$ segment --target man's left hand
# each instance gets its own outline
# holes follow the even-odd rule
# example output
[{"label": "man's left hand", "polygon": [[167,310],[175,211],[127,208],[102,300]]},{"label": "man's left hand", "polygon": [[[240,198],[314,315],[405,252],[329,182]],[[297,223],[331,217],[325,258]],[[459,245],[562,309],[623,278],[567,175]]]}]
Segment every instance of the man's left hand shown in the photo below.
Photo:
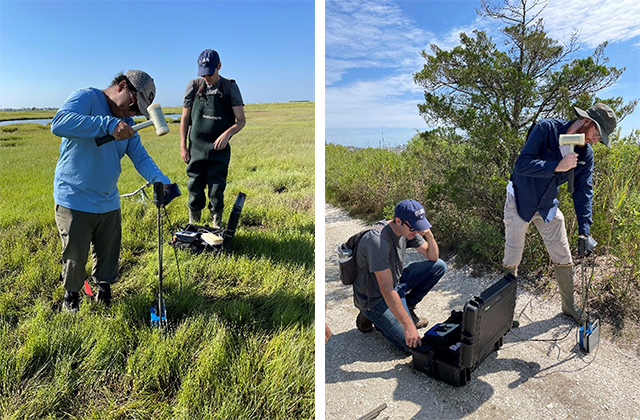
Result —
[{"label": "man's left hand", "polygon": [[589,256],[593,253],[594,249],[597,244],[597,242],[590,236],[582,234],[578,238],[578,255],[582,257],[585,256]]},{"label": "man's left hand", "polygon": [[227,145],[229,141],[230,137],[227,133],[222,133],[217,139],[214,143],[214,150],[220,150],[224,149]]}]

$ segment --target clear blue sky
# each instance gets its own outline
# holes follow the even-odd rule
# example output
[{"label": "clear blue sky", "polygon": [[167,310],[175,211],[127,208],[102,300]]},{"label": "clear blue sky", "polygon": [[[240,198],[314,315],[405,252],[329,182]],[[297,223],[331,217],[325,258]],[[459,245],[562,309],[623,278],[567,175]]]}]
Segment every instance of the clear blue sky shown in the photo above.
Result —
[{"label": "clear blue sky", "polygon": [[[481,17],[475,12],[480,6],[480,0],[326,0],[326,57],[325,112],[326,141],[339,144],[378,147],[383,139],[386,146],[405,144],[416,132],[431,128],[418,113],[417,104],[424,102],[423,91],[413,83],[413,74],[422,69],[425,61],[419,54],[423,50],[431,52],[429,45],[433,43],[448,51],[459,43],[459,32],[471,35],[474,28],[485,31],[497,41],[502,23]],[[616,85],[597,93],[602,98],[622,96],[626,101],[640,98],[640,3],[636,0],[550,0],[542,13],[547,34],[560,42],[565,42],[574,30],[579,31],[580,49],[577,56],[584,57],[591,55],[598,44],[610,41],[605,53],[610,59],[608,65],[627,69]],[[640,129],[640,108],[621,122],[622,135],[629,134],[632,129]],[[495,5],[503,4],[503,0],[492,0]]]},{"label": "clear blue sky", "polygon": [[314,46],[314,0],[273,1],[269,0],[199,1],[14,1],[0,0],[0,108],[37,107],[59,107],[73,90],[85,87],[106,88],[116,74],[131,69],[143,69],[154,78],[157,89],[156,102],[164,106],[181,106],[185,87],[190,79],[197,77],[197,57],[202,50],[209,48],[219,51],[222,64],[221,75],[237,81],[246,103],[283,102],[293,100],[314,100]]}]

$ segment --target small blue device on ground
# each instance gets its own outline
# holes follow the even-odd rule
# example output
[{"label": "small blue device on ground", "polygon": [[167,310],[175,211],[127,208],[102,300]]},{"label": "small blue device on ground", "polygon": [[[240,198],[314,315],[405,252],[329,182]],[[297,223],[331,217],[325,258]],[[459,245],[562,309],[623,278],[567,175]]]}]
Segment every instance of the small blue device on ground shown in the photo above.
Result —
[{"label": "small blue device on ground", "polygon": [[166,307],[163,298],[162,300],[162,311],[161,315],[158,314],[158,310],[157,306],[152,306],[150,309],[151,326],[153,327],[160,328],[166,326]]},{"label": "small blue device on ground", "polygon": [[585,327],[584,325],[580,327],[579,332],[579,345],[581,349],[588,353],[592,351],[597,347],[599,340],[599,320],[597,320],[592,323],[587,322]]}]

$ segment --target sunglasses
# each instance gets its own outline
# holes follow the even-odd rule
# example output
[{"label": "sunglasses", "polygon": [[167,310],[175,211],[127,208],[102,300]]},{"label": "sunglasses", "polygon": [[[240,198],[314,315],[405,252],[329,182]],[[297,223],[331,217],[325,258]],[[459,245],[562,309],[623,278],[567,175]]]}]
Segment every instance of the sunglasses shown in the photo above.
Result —
[{"label": "sunglasses", "polygon": [[130,111],[135,113],[137,115],[141,113],[137,103],[137,93],[134,89],[134,91],[129,90],[131,97],[132,102],[128,106]]},{"label": "sunglasses", "polygon": [[410,232],[414,232],[416,230],[410,226],[407,221],[402,220],[402,223],[408,227]]},{"label": "sunglasses", "polygon": [[137,115],[141,114],[137,101],[137,91],[134,86],[133,86],[129,80],[126,80],[126,89],[130,92],[131,102],[128,107],[129,111],[133,112]]}]

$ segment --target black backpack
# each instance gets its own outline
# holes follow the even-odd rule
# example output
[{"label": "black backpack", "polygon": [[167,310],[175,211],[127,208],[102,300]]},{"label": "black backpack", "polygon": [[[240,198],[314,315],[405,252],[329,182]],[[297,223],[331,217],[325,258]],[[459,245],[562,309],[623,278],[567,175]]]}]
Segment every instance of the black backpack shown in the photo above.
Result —
[{"label": "black backpack", "polygon": [[357,277],[359,269],[356,260],[356,255],[359,242],[363,235],[368,232],[374,230],[380,232],[387,226],[383,224],[375,224],[353,235],[344,243],[338,246],[338,256],[340,279],[344,285],[353,285]]}]

